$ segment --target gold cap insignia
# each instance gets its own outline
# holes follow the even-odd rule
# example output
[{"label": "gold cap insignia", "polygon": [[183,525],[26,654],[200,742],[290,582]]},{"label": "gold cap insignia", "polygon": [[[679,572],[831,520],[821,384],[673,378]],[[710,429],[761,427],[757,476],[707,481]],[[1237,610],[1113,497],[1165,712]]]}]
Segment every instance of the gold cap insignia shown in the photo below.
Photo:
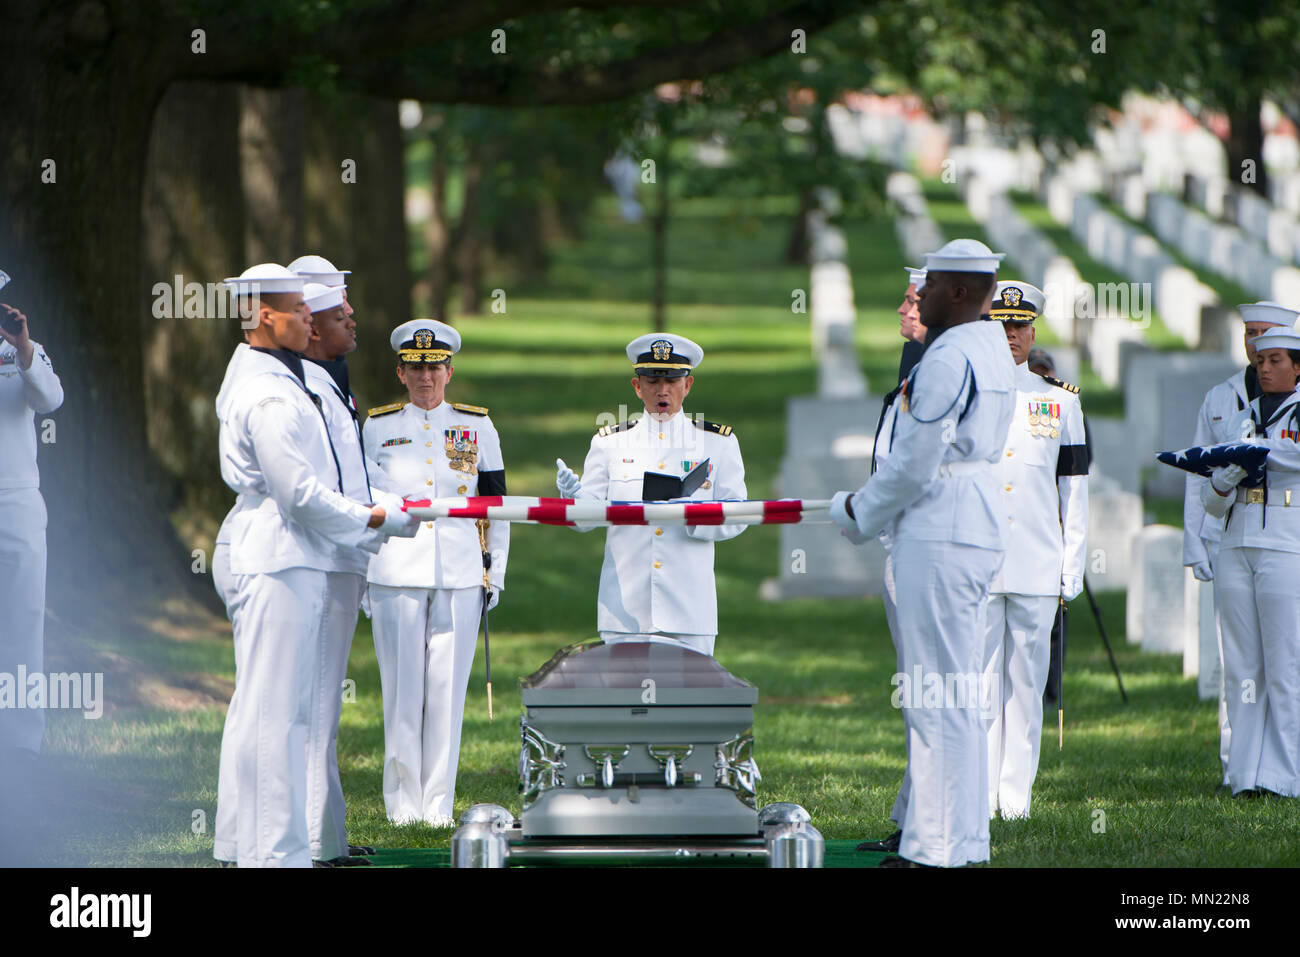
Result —
[{"label": "gold cap insignia", "polygon": [[422,329],[415,332],[414,339],[416,348],[421,349],[431,349],[435,338],[433,331]]},{"label": "gold cap insignia", "polygon": [[1006,287],[1001,294],[1003,305],[1010,308],[1014,308],[1018,306],[1022,299],[1022,292],[1018,287]]},{"label": "gold cap insignia", "polygon": [[656,361],[666,361],[672,356],[672,343],[667,340],[656,340],[651,344],[651,348],[653,356]]}]

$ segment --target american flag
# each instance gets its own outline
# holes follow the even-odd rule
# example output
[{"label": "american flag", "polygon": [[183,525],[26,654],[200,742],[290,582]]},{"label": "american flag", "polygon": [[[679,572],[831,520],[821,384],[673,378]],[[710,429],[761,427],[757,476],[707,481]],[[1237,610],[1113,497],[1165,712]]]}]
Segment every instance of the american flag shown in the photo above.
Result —
[{"label": "american flag", "polygon": [[1241,442],[1220,444],[1206,447],[1192,447],[1176,451],[1158,452],[1157,459],[1161,462],[1207,478],[1218,468],[1230,465],[1238,465],[1246,469],[1248,474],[1241,484],[1253,488],[1263,483],[1264,469],[1269,452],[1268,448],[1252,443]]}]

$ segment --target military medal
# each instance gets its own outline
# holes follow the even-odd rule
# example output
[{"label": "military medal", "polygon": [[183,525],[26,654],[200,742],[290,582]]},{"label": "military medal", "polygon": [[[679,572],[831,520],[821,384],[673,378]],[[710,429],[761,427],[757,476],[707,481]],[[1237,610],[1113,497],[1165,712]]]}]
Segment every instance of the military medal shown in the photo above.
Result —
[{"label": "military medal", "polygon": [[477,474],[477,431],[463,428],[444,429],[444,446],[451,469],[469,474]]}]

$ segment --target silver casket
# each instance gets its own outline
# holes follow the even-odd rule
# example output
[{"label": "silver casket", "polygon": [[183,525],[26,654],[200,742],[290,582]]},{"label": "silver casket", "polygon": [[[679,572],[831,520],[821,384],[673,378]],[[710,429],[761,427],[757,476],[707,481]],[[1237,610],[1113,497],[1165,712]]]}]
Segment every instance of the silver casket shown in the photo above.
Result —
[{"label": "silver casket", "polygon": [[698,835],[753,838],[760,832],[756,795],[759,772],[752,755],[756,687],[730,673],[711,657],[676,645],[648,642],[607,644],[597,641],[565,647],[530,677],[521,679],[522,741],[519,770],[522,811],[520,821],[523,838],[589,838]]}]

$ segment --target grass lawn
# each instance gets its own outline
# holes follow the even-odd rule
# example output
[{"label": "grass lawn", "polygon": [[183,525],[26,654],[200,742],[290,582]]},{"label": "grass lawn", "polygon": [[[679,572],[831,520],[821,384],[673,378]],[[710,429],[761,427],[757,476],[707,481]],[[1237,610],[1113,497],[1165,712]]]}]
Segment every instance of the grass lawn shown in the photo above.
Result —
[{"label": "grass lawn", "polygon": [[[1219,789],[1215,708],[1199,700],[1175,657],[1141,654],[1123,642],[1123,594],[1099,596],[1132,703],[1123,706],[1085,601],[1076,601],[1071,618],[1065,748],[1057,750],[1055,715],[1048,717],[1032,820],[992,824],[992,866],[1300,865],[1300,802],[1233,800]],[[717,549],[721,663],[760,688],[755,730],[762,777],[760,802],[797,801],[829,838],[883,837],[904,761],[900,717],[889,704],[894,658],[880,600],[759,602],[759,583],[779,570],[779,530],[755,527]],[[458,320],[466,343],[450,397],[489,407],[502,436],[513,494],[552,494],[555,457],[579,468],[601,413],[615,414],[633,398],[623,345],[648,327],[647,227],[622,224],[603,207],[582,243],[556,251],[551,283],[510,291],[508,313]],[[683,202],[671,234],[671,327],[700,341],[707,353],[687,408],[734,427],[745,456],[750,497],[768,496],[784,450],[784,401],[814,389],[807,316],[790,313],[791,290],[808,286],[807,269],[780,262],[787,220],[780,215]],[[46,739],[53,773],[79,776],[75,793],[52,796],[48,817],[68,825],[47,861],[208,867],[223,707],[170,711],[118,708],[97,722],[55,713]],[[506,590],[492,621],[496,721],[487,722],[482,654],[476,663],[467,706],[456,811],[489,800],[519,811],[514,772],[519,748],[517,678],[534,670],[562,645],[592,637],[603,534],[523,525],[515,530]],[[362,619],[348,667],[356,697],[344,704],[339,747],[352,841],[391,847],[446,847],[449,832],[388,824],[381,801],[382,711],[369,623]],[[894,310],[902,288],[902,263],[889,222],[854,224],[849,232],[864,365],[878,392],[891,385],[900,347]],[[229,634],[214,633],[170,641],[133,641],[131,653],[168,666],[182,684],[234,679]]]}]

